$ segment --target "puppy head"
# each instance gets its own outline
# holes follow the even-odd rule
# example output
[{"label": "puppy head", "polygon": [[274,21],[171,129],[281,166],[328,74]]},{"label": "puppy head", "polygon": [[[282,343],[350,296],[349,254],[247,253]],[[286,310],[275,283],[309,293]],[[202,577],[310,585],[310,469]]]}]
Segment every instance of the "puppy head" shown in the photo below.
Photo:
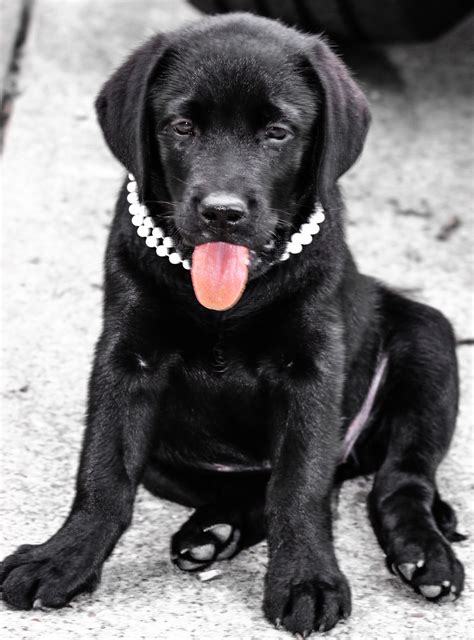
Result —
[{"label": "puppy head", "polygon": [[112,152],[138,180],[140,196],[157,220],[171,233],[187,258],[199,247],[244,247],[237,260],[251,260],[244,279],[256,277],[270,268],[282,254],[286,241],[311,212],[316,198],[329,210],[336,181],[355,161],[361,152],[369,121],[365,99],[338,58],[320,38],[305,36],[270,20],[241,15],[207,19],[175,33],[155,37],[138,50],[107,82],[96,102],[100,124]]}]

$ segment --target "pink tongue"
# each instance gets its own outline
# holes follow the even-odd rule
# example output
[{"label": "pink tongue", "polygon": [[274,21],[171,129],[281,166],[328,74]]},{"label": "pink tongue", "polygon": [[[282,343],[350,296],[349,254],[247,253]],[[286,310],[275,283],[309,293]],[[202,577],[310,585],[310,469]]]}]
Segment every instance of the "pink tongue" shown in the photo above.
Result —
[{"label": "pink tongue", "polygon": [[197,299],[206,308],[218,311],[224,311],[234,306],[243,294],[247,282],[248,276],[249,248],[222,242],[214,242],[197,246],[194,250],[192,258],[192,267],[191,274],[194,291]]}]

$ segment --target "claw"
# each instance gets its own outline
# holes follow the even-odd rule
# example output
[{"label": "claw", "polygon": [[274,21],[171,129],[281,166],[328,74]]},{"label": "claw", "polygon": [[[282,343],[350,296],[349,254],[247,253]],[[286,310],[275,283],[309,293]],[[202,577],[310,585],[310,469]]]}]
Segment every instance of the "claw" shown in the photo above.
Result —
[{"label": "claw", "polygon": [[[45,606],[40,598],[38,598],[34,600],[32,607],[32,609],[36,610],[40,610],[46,612],[54,610],[50,607]],[[72,605],[64,605],[70,608],[72,608]]]},{"label": "claw", "polygon": [[440,595],[441,591],[442,591],[442,587],[438,585],[423,585],[419,587],[421,593],[427,598],[434,598]]}]

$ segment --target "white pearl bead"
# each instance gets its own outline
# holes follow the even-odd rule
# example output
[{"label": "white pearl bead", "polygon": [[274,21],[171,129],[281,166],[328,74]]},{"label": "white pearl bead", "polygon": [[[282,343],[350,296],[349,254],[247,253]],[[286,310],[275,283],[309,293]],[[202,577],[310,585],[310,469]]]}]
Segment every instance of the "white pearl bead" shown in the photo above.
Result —
[{"label": "white pearl bead", "polygon": [[149,234],[150,229],[144,226],[139,226],[137,229],[137,234],[141,237],[147,237]]},{"label": "white pearl bead", "polygon": [[130,204],[134,204],[139,202],[138,196],[137,192],[129,192],[127,196],[127,200]]},{"label": "white pearl bead", "polygon": [[165,247],[172,248],[174,245],[173,239],[167,236],[163,238],[163,244]]},{"label": "white pearl bead", "polygon": [[142,215],[137,214],[132,217],[132,221],[131,219],[133,225],[139,227],[142,225],[144,219]]},{"label": "white pearl bead", "polygon": [[133,182],[129,182],[127,185],[127,190],[130,192],[137,192],[137,184],[134,180]]},{"label": "white pearl bead", "polygon": [[153,248],[157,247],[159,241],[158,240],[158,239],[152,236],[148,236],[147,238],[146,236],[146,243],[148,247]]},{"label": "white pearl bead", "polygon": [[154,237],[159,238],[163,238],[164,236],[164,234],[161,228],[159,227],[155,227],[152,233]]},{"label": "white pearl bead", "polygon": [[290,241],[287,246],[287,251],[291,254],[297,254],[301,252],[303,247],[300,243]]},{"label": "white pearl bead", "polygon": [[313,238],[312,234],[303,232],[303,233],[298,234],[300,235],[300,243],[303,245],[308,245],[312,243]]},{"label": "white pearl bead", "polygon": [[321,223],[325,221],[325,215],[322,210],[323,209],[317,209],[313,215],[312,214],[312,219],[317,223]]},{"label": "white pearl bead", "polygon": [[290,255],[290,253],[286,251],[285,252],[282,256],[281,255],[280,261],[285,261],[289,259]]},{"label": "white pearl bead", "polygon": [[129,209],[128,208],[130,214],[133,215],[140,214],[138,215],[146,216],[146,208],[142,205],[140,203],[136,202],[137,203],[130,204]]},{"label": "white pearl bead", "polygon": [[299,232],[295,232],[297,233],[293,233],[289,241],[297,244],[302,244],[301,240],[302,236],[303,235]]},{"label": "white pearl bead", "polygon": [[135,181],[135,179],[133,175],[134,174],[128,173],[128,179],[131,181]]},{"label": "white pearl bead", "polygon": [[189,260],[185,259],[184,261],[183,259],[182,267],[183,265],[184,269],[189,270],[191,269],[191,264]]},{"label": "white pearl bead", "polygon": [[171,253],[168,257],[170,263],[173,264],[178,264],[181,262],[181,258],[178,253],[174,252],[175,253]]},{"label": "white pearl bead", "polygon": [[158,256],[163,257],[167,256],[168,254],[168,250],[165,246],[161,245],[160,245],[156,248],[156,252]]},{"label": "white pearl bead", "polygon": [[154,222],[151,216],[147,216],[144,220],[144,225],[149,228],[152,229],[154,228]]},{"label": "white pearl bead", "polygon": [[308,225],[303,225],[302,229],[303,233],[308,233],[311,235],[316,235],[319,231],[319,226],[316,222],[312,221],[306,224]]}]

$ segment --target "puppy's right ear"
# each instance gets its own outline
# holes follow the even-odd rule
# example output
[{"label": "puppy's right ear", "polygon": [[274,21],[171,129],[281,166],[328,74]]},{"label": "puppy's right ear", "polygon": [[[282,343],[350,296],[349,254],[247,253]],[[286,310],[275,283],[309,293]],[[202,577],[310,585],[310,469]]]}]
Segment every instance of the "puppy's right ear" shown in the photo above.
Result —
[{"label": "puppy's right ear", "polygon": [[117,69],[103,87],[95,102],[96,111],[106,142],[114,155],[137,180],[139,191],[143,195],[147,173],[149,151],[146,110],[146,105],[149,87],[159,70],[159,64],[166,49],[165,37],[160,35],[154,37],[134,52],[122,66]]}]

